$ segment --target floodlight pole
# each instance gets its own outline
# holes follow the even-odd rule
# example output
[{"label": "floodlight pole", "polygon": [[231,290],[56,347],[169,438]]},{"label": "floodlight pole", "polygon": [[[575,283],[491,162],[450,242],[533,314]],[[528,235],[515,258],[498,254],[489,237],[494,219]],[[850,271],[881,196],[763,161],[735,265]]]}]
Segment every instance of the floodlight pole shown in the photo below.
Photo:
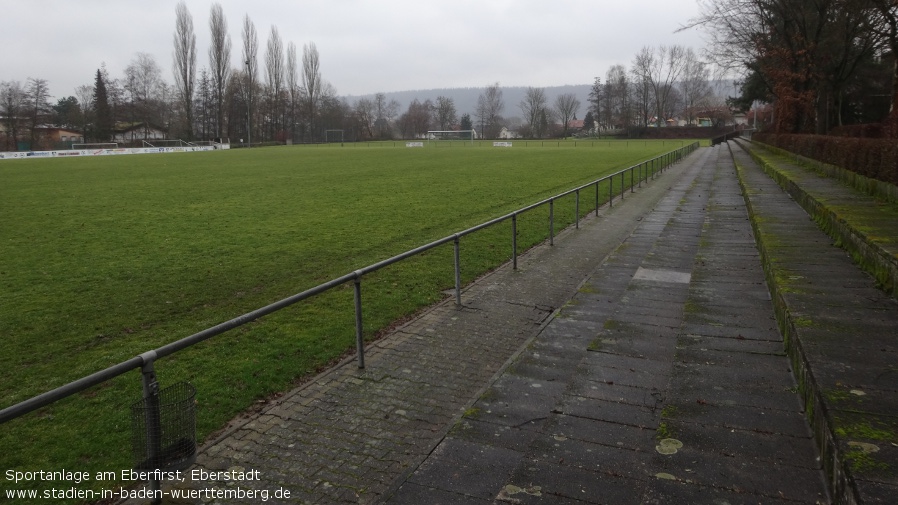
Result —
[{"label": "floodlight pole", "polygon": [[[250,124],[251,106],[251,99],[249,98],[251,95],[251,90],[247,90],[247,147],[251,149],[251,128]],[[251,86],[252,82],[249,75],[249,68],[250,61],[246,59],[245,64],[248,85]]]}]

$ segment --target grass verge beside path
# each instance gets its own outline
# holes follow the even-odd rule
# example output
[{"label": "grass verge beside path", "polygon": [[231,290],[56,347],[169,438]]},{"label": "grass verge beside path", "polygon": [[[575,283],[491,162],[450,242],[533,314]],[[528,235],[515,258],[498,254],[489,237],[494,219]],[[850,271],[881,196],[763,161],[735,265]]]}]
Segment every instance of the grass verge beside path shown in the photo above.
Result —
[{"label": "grass verge beside path", "polygon": [[[0,406],[5,407],[328,280],[671,150],[661,141],[584,148],[438,149],[306,147],[274,148],[203,153],[13,161],[0,164],[0,213],[4,218],[0,241]],[[157,362],[156,369],[163,387],[186,379],[198,389],[198,433],[200,440],[257,401],[330,364],[354,345],[352,290],[347,286],[287,309]],[[139,375],[134,372],[5,424],[0,432],[0,469],[116,471],[130,467],[128,405],[140,397]],[[368,339],[392,322],[441,299],[453,283],[451,247],[442,247],[363,279],[365,332]],[[462,282],[468,282],[511,257],[510,224],[503,224],[462,239]],[[546,239],[548,208],[523,214],[518,223],[520,250]],[[572,196],[555,204],[556,230],[573,221],[574,201]],[[587,214],[594,203],[593,195],[582,195],[580,213]],[[115,483],[89,482],[81,487],[99,489]]]}]

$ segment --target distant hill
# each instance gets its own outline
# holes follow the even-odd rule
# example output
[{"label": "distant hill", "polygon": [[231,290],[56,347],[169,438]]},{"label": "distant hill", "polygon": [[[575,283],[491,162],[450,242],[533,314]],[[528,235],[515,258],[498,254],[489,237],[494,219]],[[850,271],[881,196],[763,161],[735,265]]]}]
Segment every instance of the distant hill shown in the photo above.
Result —
[{"label": "distant hill", "polygon": [[[459,117],[466,113],[470,114],[474,119],[478,98],[484,92],[485,87],[470,88],[443,88],[389,92],[384,93],[388,100],[396,100],[400,105],[400,113],[404,113],[412,101],[416,99],[423,102],[429,99],[434,103],[439,96],[449,97],[453,99]],[[554,106],[554,102],[557,96],[568,93],[572,93],[577,97],[581,104],[580,110],[575,114],[578,119],[583,119],[587,111],[591,84],[552,86],[543,87],[548,99],[549,106]],[[527,86],[510,86],[501,88],[505,105],[502,115],[507,118],[523,116],[519,106],[526,94]],[[716,80],[711,82],[712,87],[717,95],[724,98],[735,95],[738,91],[734,86],[734,80]],[[374,98],[374,94],[343,97],[351,104],[362,98]]]}]

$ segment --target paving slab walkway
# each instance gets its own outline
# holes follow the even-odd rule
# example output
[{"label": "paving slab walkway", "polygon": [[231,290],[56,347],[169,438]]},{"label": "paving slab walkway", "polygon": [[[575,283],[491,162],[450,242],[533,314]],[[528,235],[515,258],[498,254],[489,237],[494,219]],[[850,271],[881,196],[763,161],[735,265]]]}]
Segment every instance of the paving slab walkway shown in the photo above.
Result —
[{"label": "paving slab walkway", "polygon": [[621,245],[587,280],[576,294],[472,406],[431,455],[388,500],[389,504],[597,503],[623,504],[718,503],[829,503],[821,468],[777,324],[730,151],[725,146],[705,149],[686,166],[671,189]]},{"label": "paving slab walkway", "polygon": [[[181,489],[289,490],[289,498],[268,498],[271,503],[485,504],[526,503],[688,504],[695,503],[893,503],[898,491],[890,461],[896,459],[895,346],[898,306],[824,236],[798,205],[733,144],[701,149],[613,206],[556,237],[555,246],[541,245],[520,258],[518,271],[505,265],[463,290],[462,307],[447,299],[368,347],[364,371],[349,359],[232,427],[203,448],[195,468],[207,471],[258,471],[259,481],[225,479],[179,484]],[[260,503],[256,498],[167,500],[173,503]]]},{"label": "paving slab walkway", "polygon": [[[839,247],[767,176],[742,147],[733,142],[731,146],[752,213],[782,330],[787,337],[789,354],[800,378],[800,387],[823,458],[832,495],[837,503],[898,504],[898,301],[875,286],[873,278],[862,272],[845,251]],[[869,219],[859,221],[852,219],[853,210],[844,211],[845,201],[853,201],[862,213],[878,205],[872,199],[835,181],[801,172],[799,167],[791,166],[777,170],[788,171],[801,187],[790,190],[800,199],[802,194],[836,203],[849,218],[844,220],[847,227],[862,221],[870,227],[856,234],[898,238],[894,221],[887,226],[873,225]]]},{"label": "paving slab walkway", "polygon": [[[352,358],[273,402],[258,414],[239,421],[202,449],[193,470],[218,473],[217,478],[163,484],[167,503],[257,503],[261,492],[266,492],[273,503],[379,503],[388,497],[408,475],[415,471],[495,377],[547,323],[555,311],[573,297],[584,278],[593,272],[667,193],[670,184],[681,177],[679,165],[660,174],[614,204],[582,222],[579,229],[568,229],[557,235],[554,246],[542,245],[519,257],[517,271],[506,264],[464,290],[460,308],[449,298],[367,348],[365,370],[359,370]],[[260,480],[226,478],[252,471]],[[228,499],[215,499],[219,490],[232,490]],[[273,493],[289,491],[290,499],[276,500]],[[172,499],[174,492],[191,495],[186,499]],[[693,166],[701,157],[682,163],[683,167]],[[234,498],[238,491],[245,492],[246,500]]]}]

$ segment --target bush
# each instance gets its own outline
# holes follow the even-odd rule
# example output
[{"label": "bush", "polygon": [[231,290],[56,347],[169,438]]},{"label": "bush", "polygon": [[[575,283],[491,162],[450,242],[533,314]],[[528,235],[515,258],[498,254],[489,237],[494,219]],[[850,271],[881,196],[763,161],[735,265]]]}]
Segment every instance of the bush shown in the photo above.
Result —
[{"label": "bush", "polygon": [[843,168],[867,177],[898,185],[898,143],[895,139],[881,138],[855,138],[815,135],[758,133],[753,135],[753,139],[811,159]]},{"label": "bush", "polygon": [[834,127],[830,130],[829,135],[841,137],[864,138],[882,138],[886,135],[884,135],[883,123],[869,123],[871,124],[848,125]]}]

